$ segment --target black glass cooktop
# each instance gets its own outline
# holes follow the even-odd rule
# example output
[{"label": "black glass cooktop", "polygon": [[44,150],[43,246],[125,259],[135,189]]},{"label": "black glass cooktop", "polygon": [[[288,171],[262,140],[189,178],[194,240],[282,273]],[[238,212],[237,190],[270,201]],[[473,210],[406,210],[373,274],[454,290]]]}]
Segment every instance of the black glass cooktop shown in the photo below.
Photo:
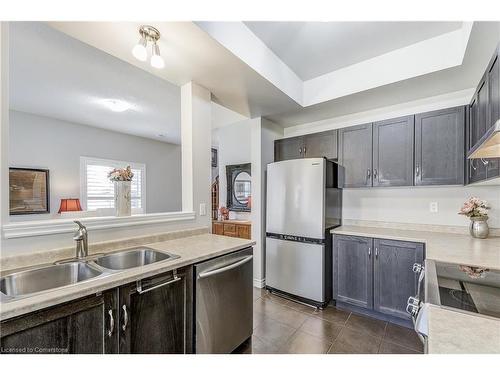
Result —
[{"label": "black glass cooktop", "polygon": [[438,281],[440,302],[442,306],[446,306],[462,310],[500,318],[500,271],[498,270],[476,267],[465,265],[442,263],[436,262],[436,270]]}]

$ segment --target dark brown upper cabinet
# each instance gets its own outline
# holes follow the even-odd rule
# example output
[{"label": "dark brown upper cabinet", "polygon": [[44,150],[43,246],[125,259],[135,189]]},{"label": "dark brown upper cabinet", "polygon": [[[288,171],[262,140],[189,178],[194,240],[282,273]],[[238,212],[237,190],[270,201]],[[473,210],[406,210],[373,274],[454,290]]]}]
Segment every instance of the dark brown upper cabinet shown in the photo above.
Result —
[{"label": "dark brown upper cabinet", "polygon": [[[487,82],[488,93],[486,123],[486,130],[487,130],[494,125],[496,121],[500,119],[500,43],[488,66],[486,82]],[[486,178],[492,178],[500,175],[500,158],[490,158],[486,160]]]},{"label": "dark brown upper cabinet", "polygon": [[321,132],[319,133],[309,134],[303,137],[303,153],[304,157],[315,158],[324,157],[330,160],[333,159],[337,159],[337,133],[336,129],[331,131]]},{"label": "dark brown upper cabinet", "polygon": [[[468,128],[467,135],[467,151],[473,148],[487,131],[500,117],[500,43],[496,49],[477,87],[469,106]],[[500,175],[500,158],[490,158],[486,159],[467,159],[467,167],[468,183],[473,183],[496,177]]]},{"label": "dark brown upper cabinet", "polygon": [[310,158],[315,157],[324,157],[331,160],[333,159],[337,159],[337,129],[328,131],[310,134],[307,135],[276,140],[274,144],[274,148],[275,161],[279,161],[302,158],[306,157]]},{"label": "dark brown upper cabinet", "polygon": [[361,187],[372,187],[372,123],[365,124],[339,129],[339,164],[344,167],[344,188]]},{"label": "dark brown upper cabinet", "polygon": [[465,107],[461,106],[452,108],[423,113],[415,115],[415,165],[414,169],[415,179],[415,185],[460,185],[464,183],[465,139]]},{"label": "dark brown upper cabinet", "polygon": [[373,123],[373,186],[413,186],[414,144],[414,115],[391,119]]}]

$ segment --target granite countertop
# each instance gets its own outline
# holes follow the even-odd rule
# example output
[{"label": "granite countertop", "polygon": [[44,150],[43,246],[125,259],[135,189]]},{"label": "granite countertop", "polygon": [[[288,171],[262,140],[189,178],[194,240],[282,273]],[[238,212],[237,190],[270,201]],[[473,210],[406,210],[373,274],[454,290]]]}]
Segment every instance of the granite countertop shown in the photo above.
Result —
[{"label": "granite countertop", "polygon": [[196,263],[251,246],[255,245],[255,242],[250,240],[210,234],[208,233],[159,242],[144,245],[156,250],[169,252],[181,256],[176,259],[168,260],[107,275],[62,288],[37,294],[24,298],[4,301],[0,302],[0,321],[62,303],[99,292],[141,279]]},{"label": "granite countertop", "polygon": [[[490,237],[486,239],[476,239],[464,234],[436,232],[415,230],[394,229],[379,227],[349,226],[343,226],[330,230],[334,234],[338,234],[425,243],[426,259],[444,262],[463,264],[500,269],[500,237]],[[500,353],[500,320],[498,319],[463,313],[431,305],[428,320],[429,333],[427,349],[428,353]]]}]

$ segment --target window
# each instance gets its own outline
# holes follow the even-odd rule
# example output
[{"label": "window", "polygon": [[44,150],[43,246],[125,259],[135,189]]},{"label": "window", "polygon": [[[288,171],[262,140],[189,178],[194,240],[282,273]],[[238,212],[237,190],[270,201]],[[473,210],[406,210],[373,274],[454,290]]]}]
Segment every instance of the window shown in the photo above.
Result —
[{"label": "window", "polygon": [[81,157],[80,162],[81,188],[81,201],[84,209],[89,210],[95,210],[101,208],[114,208],[114,183],[108,179],[108,173],[115,168],[125,168],[129,164],[134,174],[131,186],[131,203],[132,209],[145,209],[145,164],[122,161]]}]

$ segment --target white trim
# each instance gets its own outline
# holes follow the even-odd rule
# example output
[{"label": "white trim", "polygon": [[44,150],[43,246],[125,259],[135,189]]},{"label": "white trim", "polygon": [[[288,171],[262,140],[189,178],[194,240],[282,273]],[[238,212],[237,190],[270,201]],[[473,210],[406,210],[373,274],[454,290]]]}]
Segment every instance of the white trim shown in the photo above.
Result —
[{"label": "white trim", "polygon": [[265,278],[263,279],[258,279],[254,278],[253,281],[253,286],[257,288],[261,289],[265,287]]},{"label": "white trim", "polygon": [[297,136],[324,131],[336,129],[372,122],[384,120],[409,115],[458,106],[467,105],[470,101],[475,91],[475,87],[462,90],[424,98],[389,106],[381,107],[366,111],[326,119],[317,121],[300,124],[284,128],[284,138]]},{"label": "white trim", "polygon": [[[170,212],[168,213],[160,213],[133,215],[126,217],[110,217],[112,216],[102,217],[78,218],[89,230],[94,230],[134,226],[178,221],[195,220],[195,212]],[[7,239],[14,238],[29,237],[43,235],[49,235],[65,233],[69,233],[75,231],[74,219],[54,219],[52,220],[44,220],[20,222],[7,224],[2,226],[3,237]]]},{"label": "white trim", "polygon": [[112,166],[114,168],[122,168],[126,165],[128,165],[133,169],[139,169],[142,171],[141,186],[141,207],[144,213],[146,211],[146,163],[141,163],[101,158],[82,156],[80,156],[80,199],[83,209],[87,210],[87,173],[87,164],[94,164],[99,165],[103,164]]}]

